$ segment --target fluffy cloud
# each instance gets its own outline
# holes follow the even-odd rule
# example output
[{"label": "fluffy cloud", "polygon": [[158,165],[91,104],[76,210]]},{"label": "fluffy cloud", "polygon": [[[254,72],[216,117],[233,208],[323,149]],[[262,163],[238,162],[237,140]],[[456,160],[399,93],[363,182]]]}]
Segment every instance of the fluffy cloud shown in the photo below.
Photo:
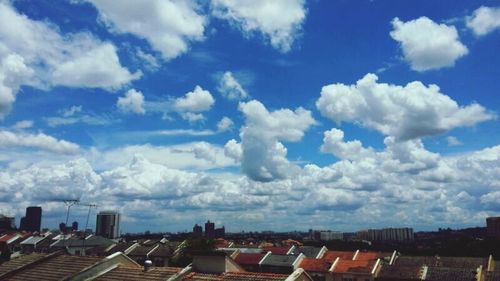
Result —
[{"label": "fluffy cloud", "polygon": [[0,5],[0,56],[0,116],[5,116],[9,111],[19,89],[23,85],[33,86],[44,89],[53,85],[59,85],[73,87],[116,89],[141,76],[140,72],[132,74],[120,64],[115,47],[110,43],[100,41],[88,33],[60,34],[58,29],[48,22],[34,21],[19,13],[7,2],[3,1]]},{"label": "fluffy cloud", "polygon": [[[306,218],[313,225],[337,225],[340,230],[356,230],[357,226],[373,227],[410,225],[414,227],[443,227],[443,220],[451,225],[476,224],[483,221],[489,210],[495,211],[500,185],[500,146],[449,157],[440,156],[425,149],[420,141],[414,140],[396,143],[389,137],[385,140],[386,147],[381,151],[363,148],[372,151],[365,157],[355,158],[347,157],[325,167],[307,165],[285,179],[266,182],[254,181],[247,177],[233,174],[178,170],[193,168],[188,166],[176,168],[171,156],[163,152],[170,148],[170,153],[191,154],[191,160],[211,162],[213,145],[201,142],[172,148],[162,147],[131,147],[109,153],[103,150],[106,159],[118,160],[102,167],[103,158],[88,160],[80,158],[59,164],[43,165],[37,162],[24,168],[15,169],[11,168],[0,171],[0,207],[16,202],[16,214],[22,214],[22,208],[31,204],[41,204],[44,209],[44,224],[54,227],[65,214],[61,204],[55,205],[50,201],[62,197],[75,198],[120,210],[124,217],[124,228],[128,231],[140,231],[132,222],[146,219],[161,230],[162,217],[158,213],[171,215],[175,228],[184,228],[199,220],[199,209],[205,210],[207,215],[225,222],[229,230],[236,227],[249,228],[239,220],[251,221],[254,229],[277,228],[295,229],[310,227],[305,225],[289,224],[289,219],[295,222]],[[343,141],[343,132],[337,129],[329,131],[330,141],[341,147],[358,141]],[[86,214],[75,207],[71,214],[76,220],[85,218]],[[270,214],[277,219],[270,224],[262,214]],[[239,144],[232,140],[227,146],[238,150]],[[144,209],[153,208],[158,211],[153,216]],[[340,216],[330,216],[334,209]],[[354,145],[359,150],[362,143]],[[222,153],[220,146],[217,153]],[[349,220],[344,219],[349,213]]]},{"label": "fluffy cloud", "polygon": [[247,98],[248,94],[247,93],[233,75],[232,72],[227,71],[221,76],[217,90],[225,97],[228,99],[233,100],[242,100]]},{"label": "fluffy cloud", "polygon": [[246,36],[250,36],[254,32],[258,32],[264,36],[270,43],[275,48],[283,52],[288,52],[291,48],[294,41],[300,32],[307,13],[304,0],[279,0],[271,1],[261,0],[247,1],[225,0],[215,0],[211,2],[212,14],[216,17],[227,20],[233,25],[240,29]]},{"label": "fluffy cloud", "polygon": [[287,149],[280,141],[286,141],[295,142],[300,140],[303,136],[306,130],[312,126],[315,122],[310,111],[300,108],[294,111],[287,109],[281,109],[270,112],[265,108],[263,104],[255,100],[244,103],[240,103],[239,109],[245,116],[245,123],[240,132],[242,152],[242,163],[241,164],[243,172],[251,178],[260,181],[269,181],[286,178],[299,168],[286,159]]},{"label": "fluffy cloud", "polygon": [[20,147],[38,149],[44,150],[56,153],[67,154],[73,154],[79,152],[79,147],[77,144],[63,140],[58,140],[51,136],[42,133],[34,134],[27,133],[23,132],[15,132],[4,130],[0,130],[0,147]]},{"label": "fluffy cloud", "polygon": [[474,11],[472,16],[468,17],[466,24],[468,28],[472,29],[475,35],[482,36],[494,31],[500,27],[500,7],[488,7],[482,6]]},{"label": "fluffy cloud", "polygon": [[202,40],[207,21],[205,17],[198,12],[197,4],[193,1],[180,1],[170,0],[166,1],[156,0],[138,1],[130,0],[126,0],[118,2],[102,0],[86,0],[93,4],[98,10],[100,18],[112,32],[121,33],[129,33],[146,40],[150,44],[152,48],[160,52],[165,59],[172,59],[187,51],[190,42]]},{"label": "fluffy cloud", "polygon": [[390,34],[392,38],[400,43],[404,57],[410,64],[412,69],[418,71],[423,71],[453,66],[458,59],[468,53],[468,48],[459,41],[458,32],[454,26],[448,26],[444,24],[438,24],[426,17],[422,17],[406,22],[404,22],[396,18],[392,21],[393,30]]},{"label": "fluffy cloud", "polygon": [[233,122],[229,117],[225,116],[217,123],[217,131],[219,132],[223,132],[229,130],[234,124]]},{"label": "fluffy cloud", "polygon": [[139,91],[136,91],[135,89],[131,89],[126,92],[124,97],[119,97],[117,101],[117,106],[121,111],[125,112],[129,112],[137,114],[145,114],[144,103],[144,98],[143,94]]},{"label": "fluffy cloud", "polygon": [[190,121],[190,122],[203,120],[204,118],[201,112],[210,110],[215,102],[215,100],[209,91],[203,89],[199,86],[196,86],[194,90],[185,94],[185,96],[175,99],[173,106],[173,110],[177,112],[186,120]]},{"label": "fluffy cloud", "polygon": [[480,122],[493,119],[495,115],[489,112],[483,107],[475,103],[467,106],[460,106],[448,96],[440,92],[439,86],[434,85],[426,86],[418,81],[409,83],[405,86],[401,86],[382,83],[377,83],[378,77],[373,74],[367,74],[354,85],[334,84],[323,86],[321,96],[315,103],[322,115],[337,122],[351,122],[358,123],[365,127],[377,130],[385,135],[393,136],[400,140],[408,140],[442,133],[457,127],[472,126]]}]

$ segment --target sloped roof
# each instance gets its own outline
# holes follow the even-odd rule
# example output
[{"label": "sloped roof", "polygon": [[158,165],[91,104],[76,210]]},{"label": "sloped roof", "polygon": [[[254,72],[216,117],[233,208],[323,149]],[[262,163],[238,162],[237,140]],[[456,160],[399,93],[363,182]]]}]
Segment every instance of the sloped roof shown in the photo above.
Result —
[{"label": "sloped roof", "polygon": [[379,278],[395,279],[414,280],[421,280],[421,271],[422,267],[418,266],[409,266],[387,265],[383,265],[377,276]]},{"label": "sloped roof", "polygon": [[258,265],[258,264],[262,259],[265,255],[266,254],[258,253],[239,253],[234,260],[235,260],[236,263],[244,265]]},{"label": "sloped roof", "polygon": [[16,281],[35,280],[41,281],[50,280],[60,280],[68,278],[79,272],[85,268],[94,264],[99,261],[99,257],[87,257],[63,255],[55,255],[48,258],[29,264],[17,272],[13,273],[13,275],[8,277],[8,280]]},{"label": "sloped roof", "polygon": [[50,254],[40,253],[34,253],[27,255],[23,255],[19,257],[12,259],[9,261],[5,262],[0,265],[0,275],[5,273],[19,268],[23,266],[31,263],[41,259],[49,255]]},{"label": "sloped roof", "polygon": [[425,280],[430,281],[476,281],[476,271],[472,269],[468,268],[457,268],[435,267],[429,267],[427,273]]},{"label": "sloped roof", "polygon": [[295,261],[297,258],[297,256],[289,255],[284,255],[270,254],[263,260],[261,264],[263,265],[282,266],[292,266]]},{"label": "sloped roof", "polygon": [[147,271],[143,271],[141,267],[120,266],[100,276],[93,280],[99,281],[103,281],[107,280],[114,281],[129,281],[142,280],[146,281],[161,280],[166,280],[180,271],[183,268],[167,267],[152,267]]},{"label": "sloped roof", "polygon": [[289,276],[287,275],[280,274],[264,273],[242,272],[228,272],[223,274],[223,279],[221,280],[242,281],[260,280],[263,281],[284,281]]},{"label": "sloped roof", "polygon": [[267,273],[247,272],[231,272],[223,273],[219,275],[213,274],[209,274],[197,273],[193,272],[186,275],[182,280],[187,280],[200,281],[204,280],[207,281],[218,280],[241,281],[250,281],[254,280],[263,281],[285,281],[289,275]]},{"label": "sloped roof", "polygon": [[292,247],[263,247],[263,250],[266,252],[270,251],[271,252],[274,254],[279,255],[286,255],[290,249]]},{"label": "sloped roof", "polygon": [[302,247],[295,247],[292,252],[291,254],[295,255],[299,255],[301,253],[305,255],[306,257],[315,258],[320,253],[321,249],[322,248],[310,246],[304,246]]},{"label": "sloped roof", "polygon": [[332,260],[323,259],[305,258],[304,258],[298,267],[302,268],[307,271],[312,272],[328,272],[333,262]]},{"label": "sloped roof", "polygon": [[146,256],[156,245],[147,246],[141,245],[136,246],[131,252],[126,255],[130,256]]},{"label": "sloped roof", "polygon": [[89,247],[104,246],[102,245],[108,246],[115,243],[115,242],[111,240],[104,237],[92,235],[84,239],[83,238],[73,237],[69,239],[65,240],[59,240],[55,243],[54,243],[53,247],[83,247],[85,244],[85,247]]},{"label": "sloped roof", "polygon": [[45,239],[49,239],[48,237],[40,236],[31,236],[20,243],[20,245],[35,245],[44,240]]},{"label": "sloped roof", "polygon": [[344,251],[327,251],[323,256],[322,258],[325,259],[334,261],[338,256],[341,260],[342,259],[348,260],[353,258],[354,254],[354,252]]},{"label": "sloped roof", "polygon": [[333,272],[336,273],[370,273],[376,261],[366,260],[339,260],[334,268]]},{"label": "sloped roof", "polygon": [[356,260],[377,260],[378,258],[391,257],[392,255],[392,253],[377,252],[366,251],[368,252],[362,252],[360,251],[356,257]]}]

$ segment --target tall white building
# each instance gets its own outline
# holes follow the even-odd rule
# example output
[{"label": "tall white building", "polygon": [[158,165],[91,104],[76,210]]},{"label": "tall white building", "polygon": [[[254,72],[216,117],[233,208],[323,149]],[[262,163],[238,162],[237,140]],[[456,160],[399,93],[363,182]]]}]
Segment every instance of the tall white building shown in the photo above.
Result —
[{"label": "tall white building", "polygon": [[120,233],[119,225],[120,223],[120,214],[116,211],[102,211],[97,214],[96,229],[96,235],[112,239],[119,237]]}]

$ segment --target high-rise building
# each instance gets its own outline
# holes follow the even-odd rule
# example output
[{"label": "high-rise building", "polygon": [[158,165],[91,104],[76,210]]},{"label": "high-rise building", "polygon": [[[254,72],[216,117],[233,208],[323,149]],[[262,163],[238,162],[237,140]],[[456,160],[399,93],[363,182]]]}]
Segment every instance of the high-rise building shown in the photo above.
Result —
[{"label": "high-rise building", "polygon": [[0,214],[0,230],[11,230],[15,228],[15,217],[11,217],[5,216]]},{"label": "high-rise building", "polygon": [[199,237],[201,237],[203,234],[203,230],[202,226],[200,226],[196,224],[195,225],[193,228],[193,235]]},{"label": "high-rise building", "polygon": [[209,220],[205,223],[205,236],[207,239],[211,239],[215,238],[215,224]]},{"label": "high-rise building", "polygon": [[42,209],[41,207],[35,206],[31,206],[26,208],[26,213],[25,217],[21,218],[20,229],[23,230],[33,232],[40,232],[41,223]]},{"label": "high-rise building", "polygon": [[116,211],[102,211],[97,214],[96,229],[96,235],[101,236],[112,239],[118,238],[120,233],[119,229],[120,219],[120,214]]},{"label": "high-rise building", "polygon": [[486,219],[487,229],[487,236],[491,237],[495,237],[500,239],[500,217],[489,217]]}]

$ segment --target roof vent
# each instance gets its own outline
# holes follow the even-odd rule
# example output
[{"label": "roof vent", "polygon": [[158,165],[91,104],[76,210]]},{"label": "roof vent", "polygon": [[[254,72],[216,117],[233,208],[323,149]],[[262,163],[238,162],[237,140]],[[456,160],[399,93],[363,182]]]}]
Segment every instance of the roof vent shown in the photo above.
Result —
[{"label": "roof vent", "polygon": [[149,260],[145,260],[144,265],[143,271],[145,272],[148,271],[148,270],[152,265],[153,264],[151,260],[147,259]]}]

